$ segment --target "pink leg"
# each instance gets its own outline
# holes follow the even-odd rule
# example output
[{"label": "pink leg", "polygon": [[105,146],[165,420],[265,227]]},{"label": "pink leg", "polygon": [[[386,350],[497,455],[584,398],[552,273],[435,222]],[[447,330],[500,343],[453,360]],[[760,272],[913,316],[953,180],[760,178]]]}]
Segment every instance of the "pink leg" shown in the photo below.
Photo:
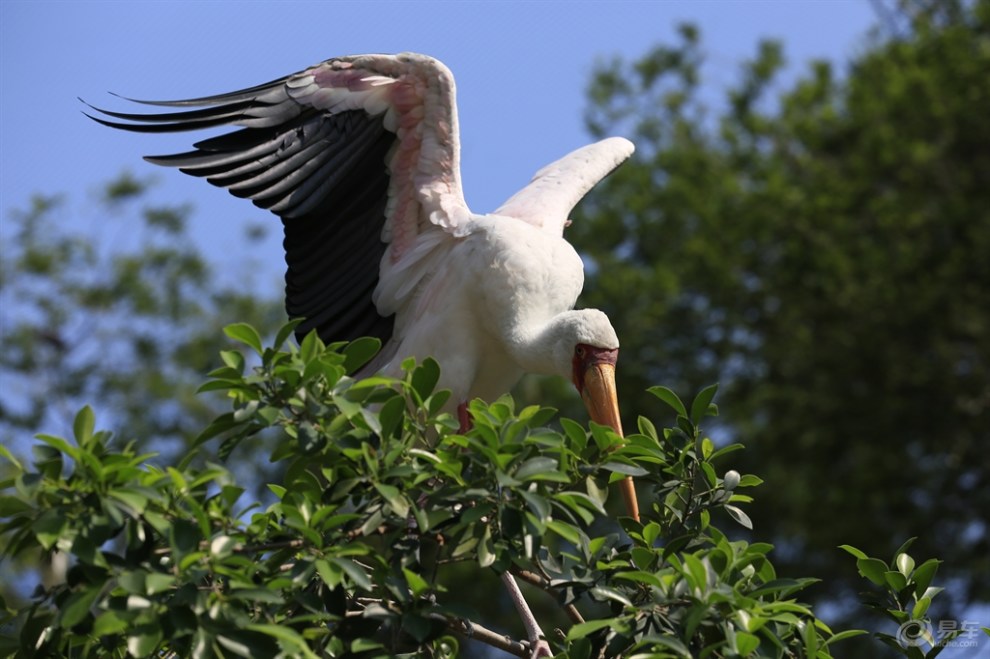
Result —
[{"label": "pink leg", "polygon": [[460,424],[459,433],[463,434],[472,428],[472,421],[468,412],[466,401],[459,403],[457,410],[457,416]]},{"label": "pink leg", "polygon": [[506,571],[501,577],[520,616],[524,625],[531,650],[530,659],[537,659],[541,657],[552,657],[552,652],[550,646],[544,638],[544,634],[522,594],[514,577]]}]

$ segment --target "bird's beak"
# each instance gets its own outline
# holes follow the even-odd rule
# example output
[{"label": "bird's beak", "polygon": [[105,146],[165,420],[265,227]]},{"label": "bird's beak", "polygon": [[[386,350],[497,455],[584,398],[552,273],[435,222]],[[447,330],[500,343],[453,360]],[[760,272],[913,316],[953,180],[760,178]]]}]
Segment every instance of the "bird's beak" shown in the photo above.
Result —
[{"label": "bird's beak", "polygon": [[595,423],[612,427],[619,436],[623,434],[620,417],[615,382],[615,364],[604,362],[592,362],[585,369],[581,394],[590,416]]},{"label": "bird's beak", "polygon": [[[590,356],[582,365],[581,377],[575,379],[579,391],[591,418],[596,423],[610,427],[619,435],[623,437],[615,380],[615,364],[618,350],[592,350]],[[635,521],[639,521],[638,499],[632,478],[628,476],[620,482],[620,488],[627,512]]]}]

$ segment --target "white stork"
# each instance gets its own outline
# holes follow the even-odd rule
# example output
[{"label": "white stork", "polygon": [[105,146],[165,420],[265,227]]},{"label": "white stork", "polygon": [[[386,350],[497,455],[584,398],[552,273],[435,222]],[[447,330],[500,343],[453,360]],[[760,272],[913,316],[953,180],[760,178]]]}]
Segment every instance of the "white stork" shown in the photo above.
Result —
[{"label": "white stork", "polygon": [[[380,337],[384,347],[370,368],[396,375],[404,357],[435,358],[441,366],[440,387],[451,389],[463,430],[469,425],[465,404],[476,396],[489,401],[508,391],[525,372],[570,377],[595,421],[621,431],[613,374],[619,342],[607,316],[599,310],[572,310],[583,285],[583,262],[563,236],[569,212],[592,187],[633,153],[630,141],[615,137],[578,149],[539,171],[530,183],[491,214],[473,214],[465,203],[460,182],[458,129],[453,75],[441,62],[420,54],[350,56],[330,59],[298,73],[245,90],[183,101],[139,102],[156,106],[201,108],[147,115],[96,110],[124,122],[94,118],[105,125],[140,132],[171,132],[240,125],[241,130],[198,142],[190,153],[146,158],[152,163],[180,168],[274,212],[284,222],[287,315],[306,319],[298,328],[298,337],[315,328],[324,341],[348,340],[367,335]],[[627,479],[623,492],[630,515],[638,518],[634,489]]]}]

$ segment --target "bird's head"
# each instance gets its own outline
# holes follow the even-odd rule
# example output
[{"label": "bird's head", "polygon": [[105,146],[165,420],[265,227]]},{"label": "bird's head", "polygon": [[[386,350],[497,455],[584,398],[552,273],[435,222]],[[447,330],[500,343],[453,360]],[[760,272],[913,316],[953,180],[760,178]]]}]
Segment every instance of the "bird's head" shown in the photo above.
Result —
[{"label": "bird's head", "polygon": [[590,418],[597,423],[613,428],[619,435],[623,434],[619,412],[615,380],[615,367],[618,355],[618,348],[599,347],[579,342],[575,347],[572,362],[572,380],[587,407]]},{"label": "bird's head", "polygon": [[615,382],[615,370],[619,347],[618,338],[606,315],[596,309],[571,312],[576,320],[572,325],[574,332],[570,344],[572,352],[570,357],[572,382],[581,396],[593,421],[612,428],[621,435],[622,431]]}]

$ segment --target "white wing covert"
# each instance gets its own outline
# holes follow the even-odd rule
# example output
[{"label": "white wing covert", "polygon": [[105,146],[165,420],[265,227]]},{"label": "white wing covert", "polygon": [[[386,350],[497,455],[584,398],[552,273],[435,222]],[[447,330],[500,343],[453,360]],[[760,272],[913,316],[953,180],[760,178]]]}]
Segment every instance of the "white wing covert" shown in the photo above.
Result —
[{"label": "white wing covert", "polygon": [[634,152],[634,146],[629,140],[619,137],[611,137],[575,150],[538,171],[529,184],[506,201],[494,214],[513,217],[538,226],[555,235],[562,235],[569,214],[586,193],[629,157]]}]

